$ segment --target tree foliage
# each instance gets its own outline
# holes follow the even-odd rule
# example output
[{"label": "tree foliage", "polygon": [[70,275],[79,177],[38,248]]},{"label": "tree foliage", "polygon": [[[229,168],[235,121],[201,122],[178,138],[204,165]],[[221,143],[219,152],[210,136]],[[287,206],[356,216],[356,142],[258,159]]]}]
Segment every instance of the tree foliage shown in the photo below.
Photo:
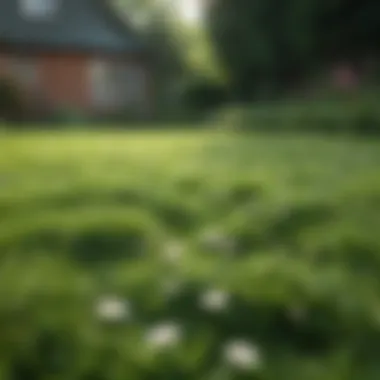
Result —
[{"label": "tree foliage", "polygon": [[217,54],[229,75],[230,81],[238,97],[249,100],[266,87],[272,93],[285,88],[328,63],[343,60],[355,61],[369,55],[373,55],[379,53],[380,21],[380,3],[376,0],[214,0],[208,9],[207,26]]},{"label": "tree foliage", "polygon": [[[216,63],[210,46],[208,37],[201,25],[189,25],[178,15],[176,6],[172,0],[119,0],[115,3],[139,31],[149,49],[150,59],[155,75],[156,89],[159,93],[157,97],[161,111],[167,108],[173,109],[182,106],[191,108],[196,104],[202,103],[202,107],[207,105],[214,104],[216,100],[223,97],[222,93],[214,95],[220,87],[223,77]],[[214,94],[210,99],[209,93]]]},{"label": "tree foliage", "polygon": [[159,71],[159,77],[165,77],[169,73],[173,76],[180,74],[184,69],[185,66],[183,58],[178,49],[179,43],[178,35],[172,31],[174,27],[173,22],[174,17],[169,12],[169,6],[165,2],[154,0],[119,0],[115,3],[121,11],[140,33],[146,44],[149,50],[151,61],[156,69]]}]

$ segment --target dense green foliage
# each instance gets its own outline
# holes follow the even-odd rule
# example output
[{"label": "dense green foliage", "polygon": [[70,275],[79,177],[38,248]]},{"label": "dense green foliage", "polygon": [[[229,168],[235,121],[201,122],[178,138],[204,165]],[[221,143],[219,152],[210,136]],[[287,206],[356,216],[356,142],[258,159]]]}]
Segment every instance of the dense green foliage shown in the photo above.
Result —
[{"label": "dense green foliage", "polygon": [[[285,379],[378,380],[380,372],[378,360],[380,321],[380,240],[378,234],[380,219],[379,143],[340,138],[330,139],[296,136],[268,137],[257,135],[239,137],[215,132],[99,133],[1,134],[0,177],[0,374],[5,379],[96,379],[101,380],[152,379]],[[101,298],[112,296],[128,301],[131,311],[121,319],[103,318],[96,309]],[[225,345],[234,338],[246,341],[234,355],[222,356]],[[162,322],[170,322],[159,336],[148,329]],[[203,296],[210,289],[219,290],[219,296],[208,299]]]},{"label": "dense green foliage", "polygon": [[202,78],[193,79],[184,85],[180,92],[182,103],[185,104],[188,109],[194,112],[210,112],[223,106],[228,101],[228,94],[226,88],[212,80],[209,80]]},{"label": "dense green foliage", "polygon": [[231,85],[237,99],[247,100],[260,96],[271,96],[280,94],[285,90],[293,87],[316,71],[324,70],[327,64],[345,62],[359,66],[368,59],[378,57],[380,30],[380,3],[376,0],[364,0],[360,1],[342,0],[333,1],[329,0],[214,0],[209,7],[208,28],[217,54],[229,77]]},{"label": "dense green foliage", "polygon": [[189,110],[199,112],[209,111],[225,100],[225,89],[222,85],[223,75],[218,71],[219,66],[212,53],[209,39],[201,25],[188,25],[180,16],[179,6],[174,2],[151,0],[114,0],[115,4],[121,13],[126,15],[127,20],[132,24],[143,39],[149,53],[149,62],[153,75],[156,100],[156,118],[163,118],[178,117],[178,112],[186,114]]},{"label": "dense green foliage", "polygon": [[289,132],[299,131],[304,132],[312,132],[326,135],[333,134],[341,134],[352,137],[365,136],[380,137],[380,113],[375,96],[355,96],[344,99],[331,99],[308,101],[298,99],[269,103],[256,103],[251,105],[234,107],[227,107],[217,112],[211,120],[215,124],[222,128],[244,131]]},{"label": "dense green foliage", "polygon": [[0,77],[0,116],[2,119],[13,120],[20,120],[24,112],[24,106],[21,95],[15,83]]}]

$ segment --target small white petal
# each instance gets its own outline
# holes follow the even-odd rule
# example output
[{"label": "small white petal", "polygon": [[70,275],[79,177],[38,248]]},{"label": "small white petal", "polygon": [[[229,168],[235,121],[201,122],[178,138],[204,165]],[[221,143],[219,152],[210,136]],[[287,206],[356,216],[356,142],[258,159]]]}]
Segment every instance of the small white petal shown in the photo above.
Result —
[{"label": "small white petal", "polygon": [[108,297],[103,297],[98,300],[96,304],[95,310],[97,317],[103,321],[108,322],[118,322],[129,319],[131,316],[131,307],[128,301],[122,299],[114,296],[110,296]]},{"label": "small white petal", "polygon": [[146,334],[145,339],[149,347],[156,350],[160,350],[174,348],[179,344],[182,339],[182,328],[177,324],[173,322],[167,322],[155,326],[149,329]]},{"label": "small white petal", "polygon": [[237,340],[228,343],[224,349],[224,358],[231,366],[241,370],[247,371],[256,370],[260,368],[262,364],[262,358],[258,347],[246,341],[242,340]]},{"label": "small white petal", "polygon": [[175,263],[177,262],[182,258],[185,251],[185,247],[184,246],[181,242],[177,241],[170,241],[165,244],[163,253],[165,258],[170,262]]},{"label": "small white petal", "polygon": [[214,289],[206,292],[201,295],[199,301],[200,307],[205,310],[213,312],[219,312],[225,310],[228,306],[230,299],[230,295],[226,292],[222,290]]}]

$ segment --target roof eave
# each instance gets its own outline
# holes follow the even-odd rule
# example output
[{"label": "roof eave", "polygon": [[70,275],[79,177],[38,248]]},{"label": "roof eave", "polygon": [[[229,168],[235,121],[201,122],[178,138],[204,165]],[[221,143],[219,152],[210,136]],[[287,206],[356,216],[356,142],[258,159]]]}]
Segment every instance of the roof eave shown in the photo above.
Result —
[{"label": "roof eave", "polygon": [[132,55],[147,56],[147,51],[143,48],[139,47],[122,49],[116,48],[83,46],[67,44],[54,44],[35,42],[12,41],[0,40],[0,47],[2,51],[18,53],[29,53],[38,54],[45,53],[68,54],[81,54],[102,55],[106,54],[113,55]]}]

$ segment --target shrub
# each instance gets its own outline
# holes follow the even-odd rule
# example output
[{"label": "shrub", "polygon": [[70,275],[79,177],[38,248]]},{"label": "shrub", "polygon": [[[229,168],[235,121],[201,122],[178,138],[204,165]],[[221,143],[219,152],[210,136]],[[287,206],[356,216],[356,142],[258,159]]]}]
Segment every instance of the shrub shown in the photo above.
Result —
[{"label": "shrub", "polygon": [[187,83],[182,90],[182,101],[185,106],[191,110],[201,112],[214,110],[223,104],[227,99],[227,94],[224,88],[220,85],[211,81],[199,80],[194,80],[194,81]]},{"label": "shrub", "polygon": [[21,95],[16,85],[8,79],[2,78],[0,81],[0,117],[8,121],[19,121],[22,116],[24,111],[24,107]]},{"label": "shrub", "polygon": [[286,103],[275,103],[269,104],[234,107],[228,108],[218,113],[212,122],[216,124],[224,129],[242,131],[290,132],[298,131],[311,132],[319,132],[327,134],[352,134],[355,136],[380,135],[380,114],[377,110],[375,105],[371,104],[371,100],[365,99],[358,99],[353,102],[348,100],[337,102],[305,102],[296,104]]},{"label": "shrub", "polygon": [[356,135],[380,135],[380,113],[377,111],[375,106],[369,103],[360,103],[356,108],[353,115],[351,122],[351,128],[352,132]]},{"label": "shrub", "polygon": [[50,118],[53,123],[57,123],[63,125],[67,125],[82,124],[87,121],[86,115],[79,110],[74,107],[59,107],[53,111]]}]

